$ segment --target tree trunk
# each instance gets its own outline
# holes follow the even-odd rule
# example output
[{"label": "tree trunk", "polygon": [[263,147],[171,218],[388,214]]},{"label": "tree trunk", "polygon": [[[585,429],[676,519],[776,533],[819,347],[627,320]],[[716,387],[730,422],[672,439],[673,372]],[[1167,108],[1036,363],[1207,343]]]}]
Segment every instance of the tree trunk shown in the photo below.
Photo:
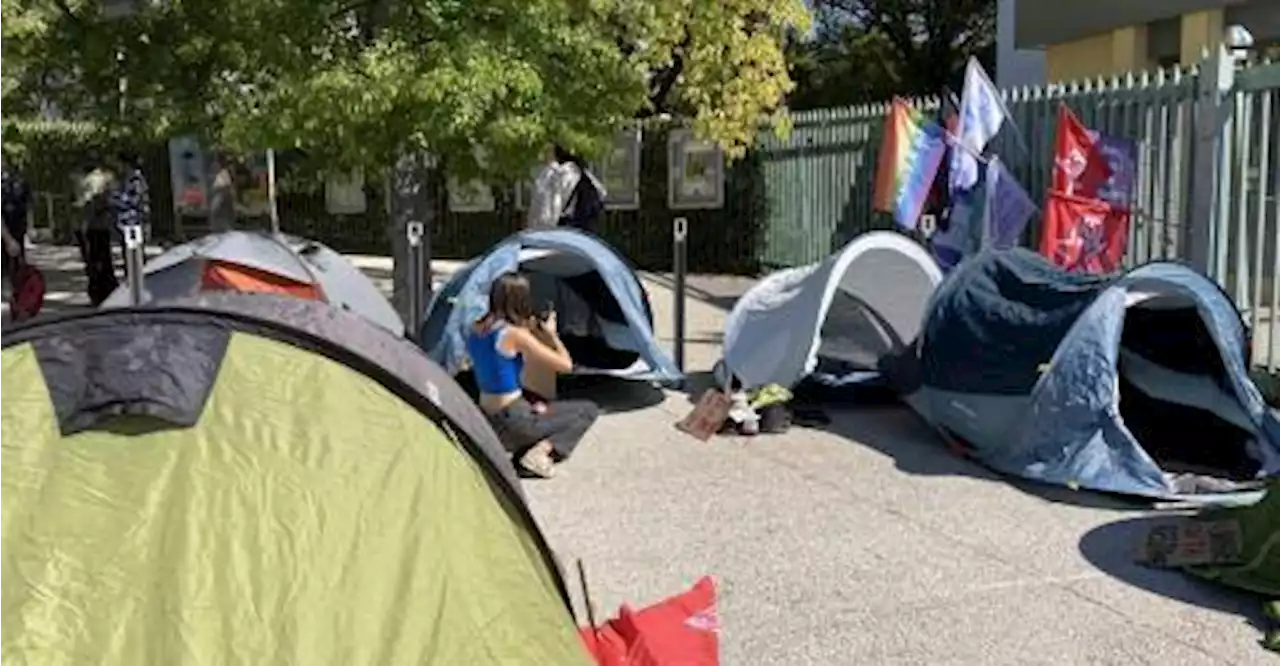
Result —
[{"label": "tree trunk", "polygon": [[[423,308],[429,299],[431,291],[431,233],[435,218],[435,202],[429,161],[424,155],[403,155],[391,170],[387,191],[388,227],[392,248],[393,270],[393,303],[408,327],[423,316],[424,312],[411,313],[409,299],[410,278],[420,279]],[[409,243],[407,237],[408,224],[419,221],[424,225],[422,259],[419,276],[409,275]],[[418,331],[410,329],[409,336],[416,338]]]}]

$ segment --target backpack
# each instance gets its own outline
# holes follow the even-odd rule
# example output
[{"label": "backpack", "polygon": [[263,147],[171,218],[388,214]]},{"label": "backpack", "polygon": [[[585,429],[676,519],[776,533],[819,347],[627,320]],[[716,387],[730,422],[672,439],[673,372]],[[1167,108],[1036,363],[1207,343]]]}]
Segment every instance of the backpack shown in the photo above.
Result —
[{"label": "backpack", "polygon": [[595,185],[591,177],[583,170],[570,198],[572,211],[565,216],[563,222],[566,226],[570,226],[590,231],[594,229],[595,225],[605,208],[604,202],[599,189]]},{"label": "backpack", "polygon": [[13,292],[11,304],[11,315],[14,323],[35,317],[40,311],[44,303],[46,290],[46,285],[43,273],[25,261],[24,257],[19,256],[12,259],[17,263],[12,276],[12,284]]}]

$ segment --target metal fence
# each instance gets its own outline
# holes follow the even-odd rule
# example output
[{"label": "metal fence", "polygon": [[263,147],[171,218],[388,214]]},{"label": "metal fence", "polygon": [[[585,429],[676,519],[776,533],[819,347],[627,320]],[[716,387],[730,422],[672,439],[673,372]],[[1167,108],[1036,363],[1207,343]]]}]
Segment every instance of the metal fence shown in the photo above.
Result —
[{"label": "metal fence", "polygon": [[[1140,150],[1129,261],[1135,263],[1177,256],[1188,203],[1185,193],[1186,166],[1191,157],[1192,120],[1196,101],[1196,68],[1038,87],[1025,87],[1002,91],[1014,127],[995,138],[995,152],[1035,199],[1047,189],[1051,175],[1058,105],[1065,102],[1086,125],[1101,132],[1134,140]],[[818,261],[851,237],[871,229],[892,226],[889,217],[870,210],[877,158],[889,104],[881,103],[846,108],[817,110],[794,114],[795,131],[787,138],[765,137],[758,148],[769,186],[770,217],[764,252],[767,265],[790,266]],[[937,98],[913,99],[912,105],[928,113],[938,110]],[[1030,225],[1025,241],[1035,243],[1039,230]]]},{"label": "metal fence", "polygon": [[[1255,362],[1275,372],[1280,366],[1280,203],[1276,160],[1280,155],[1280,63],[1260,62],[1238,67],[1223,51],[1192,68],[1001,91],[1015,127],[997,137],[993,148],[1034,199],[1042,196],[1050,182],[1059,103],[1066,103],[1086,125],[1105,134],[1134,140],[1139,151],[1127,265],[1163,259],[1187,260],[1220,283],[1254,325]],[[847,108],[817,110],[794,114],[794,130],[788,138],[764,137],[757,151],[766,182],[767,220],[761,249],[764,266],[793,266],[819,261],[858,233],[893,225],[888,216],[871,210],[876,163],[888,104],[872,104]],[[1039,225],[1031,224],[1023,240],[1033,247],[1038,243]],[[938,99],[912,100],[920,110],[936,111]]]}]

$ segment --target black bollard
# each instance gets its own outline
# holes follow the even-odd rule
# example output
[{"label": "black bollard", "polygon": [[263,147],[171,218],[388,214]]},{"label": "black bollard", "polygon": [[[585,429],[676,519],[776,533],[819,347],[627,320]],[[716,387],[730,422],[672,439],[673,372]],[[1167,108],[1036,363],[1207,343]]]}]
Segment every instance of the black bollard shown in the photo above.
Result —
[{"label": "black bollard", "polygon": [[406,271],[407,275],[407,289],[409,317],[406,323],[410,337],[416,337],[420,329],[425,308],[423,280],[425,245],[423,241],[425,226],[422,222],[413,221],[406,224],[406,231],[408,246]]},{"label": "black bollard", "polygon": [[673,261],[674,283],[674,358],[677,368],[683,373],[685,369],[685,323],[687,255],[687,219],[683,217],[674,219],[673,230]]},{"label": "black bollard", "polygon": [[143,301],[143,288],[145,257],[145,247],[143,229],[140,224],[130,224],[122,228],[124,244],[124,256],[127,282],[132,306],[141,305]]}]

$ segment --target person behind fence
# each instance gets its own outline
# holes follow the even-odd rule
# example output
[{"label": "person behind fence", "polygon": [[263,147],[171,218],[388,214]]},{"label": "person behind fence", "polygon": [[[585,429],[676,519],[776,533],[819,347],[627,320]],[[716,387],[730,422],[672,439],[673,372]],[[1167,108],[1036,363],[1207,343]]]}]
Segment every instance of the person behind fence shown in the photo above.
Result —
[{"label": "person behind fence", "polygon": [[150,198],[148,182],[141,168],[137,155],[127,151],[123,151],[118,154],[116,167],[121,175],[119,186],[113,194],[112,203],[118,229],[123,235],[125,227],[138,226],[149,232],[150,212]]},{"label": "person behind fence", "polygon": [[2,198],[5,244],[3,258],[3,272],[6,279],[12,280],[15,268],[25,257],[25,239],[27,231],[31,194],[28,185],[18,172],[12,169],[7,156],[0,156],[0,167],[3,171],[3,194]]},{"label": "person behind fence", "polygon": [[237,227],[236,196],[236,184],[233,170],[235,165],[232,155],[223,149],[214,152],[213,169],[214,176],[210,187],[209,210],[209,225],[211,231],[217,233],[229,231]]},{"label": "person behind fence", "polygon": [[91,305],[98,307],[119,285],[112,253],[112,241],[115,224],[115,212],[112,206],[112,200],[117,188],[115,174],[104,165],[96,153],[91,153],[87,167],[87,172],[81,180],[76,204],[82,211],[81,225],[76,235],[88,282],[87,290]]},{"label": "person behind fence", "polygon": [[543,478],[553,477],[555,464],[568,458],[598,416],[598,408],[593,402],[569,400],[531,403],[522,390],[521,375],[526,362],[539,364],[558,373],[568,372],[574,363],[558,334],[554,311],[539,317],[535,312],[528,278],[516,272],[501,275],[491,286],[488,313],[476,321],[467,338],[467,349],[480,393],[479,404],[490,420],[503,444],[514,456],[518,466],[528,473]]},{"label": "person behind fence", "polygon": [[544,228],[558,226],[568,226],[594,232],[598,222],[605,209],[604,200],[606,189],[599,179],[590,171],[586,162],[558,145],[548,148],[547,160],[535,178],[527,222],[527,228]]}]

